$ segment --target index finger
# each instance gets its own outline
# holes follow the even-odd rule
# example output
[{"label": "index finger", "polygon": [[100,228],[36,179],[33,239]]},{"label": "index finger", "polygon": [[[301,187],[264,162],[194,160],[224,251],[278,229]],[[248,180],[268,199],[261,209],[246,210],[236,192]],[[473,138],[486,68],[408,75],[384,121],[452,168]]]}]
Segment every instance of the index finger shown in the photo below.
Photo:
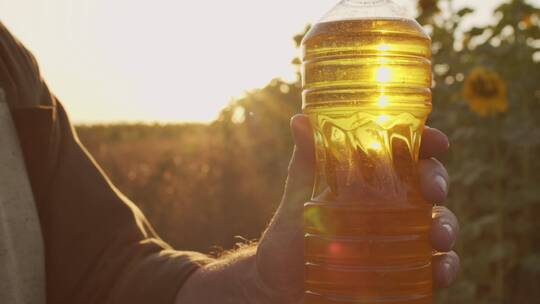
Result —
[{"label": "index finger", "polygon": [[438,156],[443,153],[447,151],[450,145],[448,137],[444,133],[437,129],[426,126],[423,133],[422,142],[420,149],[420,158],[424,159]]}]

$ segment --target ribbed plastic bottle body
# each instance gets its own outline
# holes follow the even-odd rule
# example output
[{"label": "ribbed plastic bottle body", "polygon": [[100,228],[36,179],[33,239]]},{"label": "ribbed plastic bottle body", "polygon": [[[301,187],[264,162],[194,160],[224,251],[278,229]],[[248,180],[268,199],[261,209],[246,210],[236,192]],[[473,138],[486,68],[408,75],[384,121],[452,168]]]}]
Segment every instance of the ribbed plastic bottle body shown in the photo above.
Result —
[{"label": "ribbed plastic bottle body", "polygon": [[314,26],[303,41],[303,90],[304,111],[311,119],[316,147],[316,178],[312,201],[305,205],[305,304],[362,303],[431,304],[432,291],[431,248],[429,237],[431,218],[431,207],[420,194],[417,164],[423,127],[431,108],[431,85],[430,40],[415,20],[396,17],[383,17],[322,22]]}]

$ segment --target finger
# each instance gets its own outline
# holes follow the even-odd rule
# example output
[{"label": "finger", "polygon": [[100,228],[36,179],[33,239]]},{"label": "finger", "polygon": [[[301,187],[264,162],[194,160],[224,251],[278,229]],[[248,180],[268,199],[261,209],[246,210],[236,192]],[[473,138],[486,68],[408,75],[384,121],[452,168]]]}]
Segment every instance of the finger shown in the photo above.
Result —
[{"label": "finger", "polygon": [[310,197],[313,188],[314,168],[315,161],[312,129],[308,117],[304,115],[296,115],[291,120],[291,130],[295,146],[288,170],[288,175],[283,198],[280,208],[278,210],[277,217],[284,216],[288,218],[296,218],[301,219],[302,208],[304,204]]},{"label": "finger", "polygon": [[445,201],[447,196],[449,185],[449,179],[448,174],[444,166],[439,161],[434,158],[422,160],[419,162],[420,178],[420,187],[424,198],[431,203],[441,203]]},{"label": "finger", "polygon": [[290,126],[293,139],[295,146],[298,150],[302,159],[297,160],[301,162],[306,162],[310,165],[313,165],[314,157],[314,143],[312,129],[309,119],[306,115],[301,114],[297,114],[291,118]]},{"label": "finger", "polygon": [[431,237],[432,245],[433,249],[439,252],[448,252],[452,250],[457,240],[459,233],[460,228],[458,221],[456,217],[448,208],[441,206],[435,206],[433,209],[432,218],[433,220],[431,230]]},{"label": "finger", "polygon": [[423,133],[422,138],[422,143],[420,149],[420,158],[424,159],[428,158],[435,157],[447,151],[450,145],[448,137],[442,132],[437,129],[426,126]]},{"label": "finger", "polygon": [[460,261],[459,257],[454,251],[446,253],[438,253],[433,256],[433,277],[434,285],[439,288],[445,288],[450,286],[455,280],[459,271],[460,267]]}]

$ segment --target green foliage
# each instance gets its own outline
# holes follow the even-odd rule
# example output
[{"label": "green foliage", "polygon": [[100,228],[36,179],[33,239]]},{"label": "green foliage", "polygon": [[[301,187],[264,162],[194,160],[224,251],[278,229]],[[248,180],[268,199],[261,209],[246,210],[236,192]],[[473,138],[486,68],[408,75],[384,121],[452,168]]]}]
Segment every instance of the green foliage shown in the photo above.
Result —
[{"label": "green foliage", "polygon": [[[474,12],[469,7],[452,12],[450,0],[422,0],[419,19],[433,38],[434,86],[434,109],[429,123],[449,135],[452,147],[443,160],[450,172],[452,185],[448,206],[457,214],[462,226],[461,238],[456,247],[462,258],[462,271],[458,281],[450,289],[437,292],[438,303],[536,303],[540,297],[540,233],[540,220],[540,162],[536,159],[540,153],[540,9],[519,0],[514,0],[501,5],[494,11],[494,24],[463,29],[461,25]],[[279,202],[292,144],[288,130],[290,116],[300,111],[301,90],[299,82],[289,83],[274,79],[267,87],[248,92],[225,108],[217,121],[209,125],[149,126],[95,126],[78,128],[81,138],[118,187],[141,206],[161,235],[179,249],[211,251],[214,246],[233,248],[237,234],[250,239],[259,236]],[[462,91],[470,71],[480,66],[497,73],[507,86],[508,111],[489,117],[480,117],[469,108]],[[302,34],[293,38],[298,45],[302,38]]]},{"label": "green foliage", "polygon": [[[495,11],[496,24],[461,31],[460,24],[473,10],[466,8],[454,13],[426,15],[419,16],[433,35],[435,69],[434,110],[429,123],[449,134],[452,145],[451,151],[444,159],[452,178],[452,189],[448,205],[458,216],[462,225],[461,240],[457,247],[462,259],[463,270],[457,284],[438,295],[441,303],[534,303],[540,296],[539,288],[535,288],[540,277],[537,264],[540,247],[540,238],[536,232],[540,227],[534,216],[540,213],[540,167],[534,156],[540,153],[540,63],[533,58],[539,54],[539,9],[520,1],[515,0],[501,5]],[[479,66],[487,68],[498,73],[506,84],[508,91],[509,111],[494,117],[481,118],[469,110],[462,94],[463,81],[472,69]]]}]

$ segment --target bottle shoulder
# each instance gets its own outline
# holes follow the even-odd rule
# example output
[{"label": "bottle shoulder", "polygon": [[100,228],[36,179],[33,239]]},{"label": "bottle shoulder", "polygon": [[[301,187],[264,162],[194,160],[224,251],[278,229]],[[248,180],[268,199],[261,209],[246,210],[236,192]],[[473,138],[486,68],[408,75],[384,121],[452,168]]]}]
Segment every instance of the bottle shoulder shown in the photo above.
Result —
[{"label": "bottle shoulder", "polygon": [[303,44],[309,43],[309,41],[323,39],[329,39],[347,36],[370,36],[381,35],[404,36],[413,37],[424,40],[432,40],[426,32],[416,20],[407,18],[379,17],[374,18],[365,18],[324,22],[320,22],[314,25],[308,32],[304,38]]}]

